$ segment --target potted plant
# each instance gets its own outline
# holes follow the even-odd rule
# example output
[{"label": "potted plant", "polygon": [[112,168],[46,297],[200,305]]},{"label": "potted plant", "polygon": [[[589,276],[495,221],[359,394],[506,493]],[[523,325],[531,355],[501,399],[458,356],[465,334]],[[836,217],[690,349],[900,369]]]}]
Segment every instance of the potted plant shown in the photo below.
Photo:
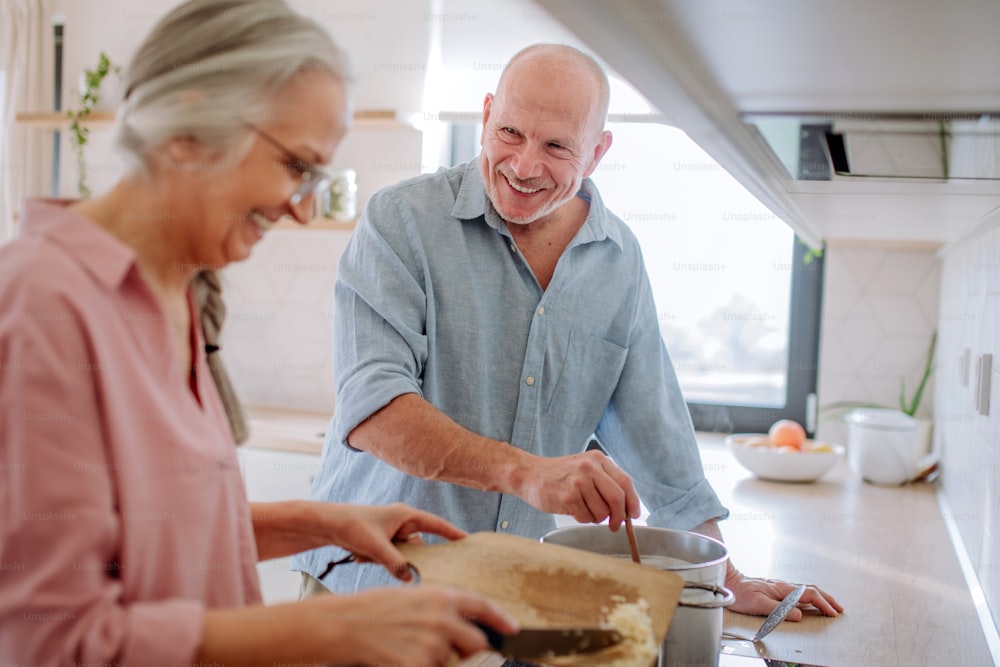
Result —
[{"label": "potted plant", "polygon": [[[920,424],[916,436],[924,451],[930,450],[930,443],[932,422],[928,419],[918,418],[916,414],[919,408],[928,382],[934,371],[934,364],[937,336],[936,329],[932,334],[928,349],[922,376],[912,396],[907,398],[905,379],[901,377],[898,409],[905,414],[918,420]],[[856,408],[884,408],[888,406],[872,403],[845,401],[841,401],[827,405],[820,409],[820,421],[826,421],[832,419],[844,418],[852,410]]]},{"label": "potted plant", "polygon": [[87,175],[84,154],[84,148],[88,141],[89,129],[86,125],[86,121],[94,110],[100,99],[100,94],[101,85],[109,73],[120,74],[120,66],[113,64],[103,50],[99,55],[97,66],[93,69],[84,70],[82,86],[79,92],[79,102],[77,107],[67,111],[67,115],[70,120],[70,143],[75,153],[77,166],[77,187],[80,198],[87,198],[91,194],[86,182]]}]

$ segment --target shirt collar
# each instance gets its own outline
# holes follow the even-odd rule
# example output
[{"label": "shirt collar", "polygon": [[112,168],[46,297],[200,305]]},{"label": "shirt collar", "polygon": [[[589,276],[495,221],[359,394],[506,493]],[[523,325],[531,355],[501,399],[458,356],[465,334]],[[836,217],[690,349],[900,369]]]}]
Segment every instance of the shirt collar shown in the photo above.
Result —
[{"label": "shirt collar", "polygon": [[[487,225],[499,231],[503,231],[502,220],[487,197],[480,169],[481,156],[478,156],[464,165],[464,173],[451,215],[459,220],[472,220],[484,218]],[[611,215],[605,207],[596,186],[589,177],[583,180],[578,195],[590,203],[587,219],[577,235],[572,245],[611,239],[622,250],[623,242],[620,229],[611,219]]]},{"label": "shirt collar", "polygon": [[59,246],[108,289],[118,289],[135,263],[135,254],[130,248],[85,216],[69,208],[77,200],[30,198],[25,201],[24,215],[20,227],[20,235],[28,237],[43,237]]}]

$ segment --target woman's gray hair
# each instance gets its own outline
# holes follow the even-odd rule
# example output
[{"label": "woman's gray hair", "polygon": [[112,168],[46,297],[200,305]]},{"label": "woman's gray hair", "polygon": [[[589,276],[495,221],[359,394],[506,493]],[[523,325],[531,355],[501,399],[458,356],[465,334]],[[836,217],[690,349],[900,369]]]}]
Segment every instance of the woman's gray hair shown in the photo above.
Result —
[{"label": "woman's gray hair", "polygon": [[124,153],[131,169],[145,170],[150,152],[172,137],[191,137],[208,147],[222,151],[232,150],[247,130],[243,122],[266,123],[274,93],[303,70],[323,70],[347,84],[348,58],[322,26],[290,9],[283,0],[187,0],[160,20],[138,49],[123,73],[122,90],[124,94],[116,120],[115,143]]}]

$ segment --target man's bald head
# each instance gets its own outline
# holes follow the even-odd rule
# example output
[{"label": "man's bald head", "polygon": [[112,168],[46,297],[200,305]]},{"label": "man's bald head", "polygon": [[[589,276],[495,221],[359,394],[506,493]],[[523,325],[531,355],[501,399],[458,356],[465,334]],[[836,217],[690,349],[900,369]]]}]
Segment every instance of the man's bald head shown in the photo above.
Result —
[{"label": "man's bald head", "polygon": [[503,71],[495,94],[489,94],[484,98],[480,167],[487,196],[505,221],[519,225],[536,224],[572,227],[582,223],[577,197],[584,179],[591,175],[612,143],[612,134],[604,129],[609,98],[607,78],[602,69],[592,58],[571,47],[543,43],[518,52]]},{"label": "man's bald head", "polygon": [[591,56],[571,46],[558,44],[534,44],[523,49],[512,57],[502,72],[496,94],[498,98],[503,96],[506,90],[523,77],[540,77],[549,81],[553,88],[570,87],[580,92],[581,86],[591,91],[591,127],[594,134],[603,130],[609,109],[610,91],[609,80],[602,66]]}]

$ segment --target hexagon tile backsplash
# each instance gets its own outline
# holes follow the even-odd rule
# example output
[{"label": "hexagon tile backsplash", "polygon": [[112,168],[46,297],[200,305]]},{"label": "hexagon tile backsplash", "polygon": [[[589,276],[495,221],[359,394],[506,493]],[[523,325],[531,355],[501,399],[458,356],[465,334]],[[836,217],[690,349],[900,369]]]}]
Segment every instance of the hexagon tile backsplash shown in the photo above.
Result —
[{"label": "hexagon tile backsplash", "polygon": [[227,314],[222,333],[221,354],[239,397],[245,404],[285,408],[313,412],[333,412],[335,398],[332,373],[331,342],[333,289],[338,261],[350,236],[349,231],[275,230],[255,247],[250,259],[227,267],[223,276]]},{"label": "hexagon tile backsplash", "polygon": [[[941,265],[935,252],[844,246],[833,246],[826,249],[818,381],[819,407],[842,401],[869,402],[897,408],[899,402],[900,378],[904,378],[908,397],[912,395],[922,374],[931,337],[938,320]],[[818,437],[839,442],[846,441],[846,426],[839,420],[820,420]],[[932,409],[933,389],[928,385],[917,416],[930,416]]]}]

